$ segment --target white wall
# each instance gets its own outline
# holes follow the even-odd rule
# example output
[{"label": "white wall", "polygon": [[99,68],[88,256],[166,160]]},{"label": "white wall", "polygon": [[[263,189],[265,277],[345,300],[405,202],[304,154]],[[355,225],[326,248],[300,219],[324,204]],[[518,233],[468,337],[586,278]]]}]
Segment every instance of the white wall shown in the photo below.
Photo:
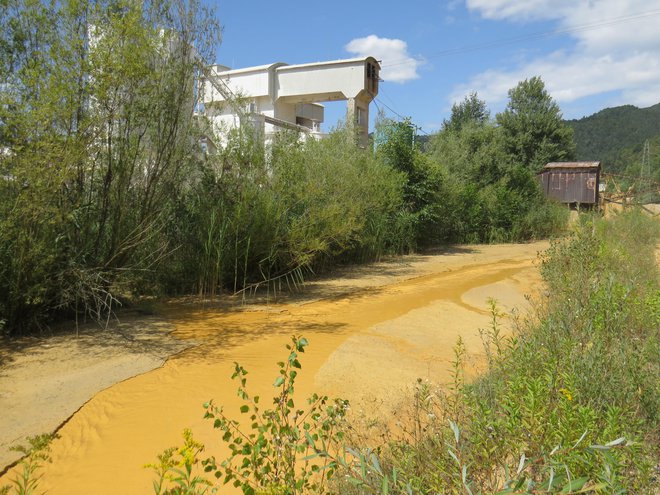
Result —
[{"label": "white wall", "polygon": [[[278,65],[276,64],[246,69],[217,72],[215,67],[208,68],[228,87],[230,92],[238,96],[249,96],[253,97],[270,96],[271,80],[272,69]],[[217,91],[211,82],[205,81],[203,86],[204,96],[203,100],[207,105],[213,102],[225,101],[223,95]]]},{"label": "white wall", "polygon": [[358,96],[365,88],[366,66],[364,60],[331,63],[309,64],[294,66],[284,66],[276,69],[277,79],[277,98],[294,100],[298,102],[312,102],[328,100],[345,99]]},{"label": "white wall", "polygon": [[275,105],[275,113],[274,117],[284,121],[296,124],[296,105],[292,103],[280,102],[278,101]]},{"label": "white wall", "polygon": [[296,116],[316,121],[320,123],[324,122],[324,106],[320,104],[314,103],[299,103],[295,105],[296,109]]}]

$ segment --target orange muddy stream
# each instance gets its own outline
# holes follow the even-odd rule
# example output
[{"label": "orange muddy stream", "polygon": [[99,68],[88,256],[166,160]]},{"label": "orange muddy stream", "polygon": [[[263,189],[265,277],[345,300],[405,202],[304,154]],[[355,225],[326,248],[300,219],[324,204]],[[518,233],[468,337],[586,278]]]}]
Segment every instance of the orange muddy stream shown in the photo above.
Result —
[{"label": "orange muddy stream", "polygon": [[[152,473],[141,466],[156,459],[156,455],[169,446],[180,444],[182,429],[191,427],[197,439],[207,446],[206,454],[218,453],[219,436],[203,418],[203,403],[212,397],[230,414],[237,413],[240,403],[230,377],[236,360],[248,370],[248,389],[264,398],[272,396],[277,371],[276,362],[285,356],[284,346],[292,333],[308,338],[310,345],[301,360],[303,368],[297,385],[298,401],[315,391],[350,399],[352,415],[384,418],[400,407],[418,377],[442,384],[447,381],[455,342],[461,336],[473,361],[477,362],[482,348],[478,330],[488,326],[487,298],[494,297],[504,309],[525,309],[525,295],[535,292],[541,280],[534,262],[539,251],[547,247],[547,242],[522,245],[468,247],[463,252],[411,258],[410,263],[395,265],[380,264],[368,269],[356,269],[350,276],[312,284],[310,291],[319,293],[316,300],[229,310],[201,310],[181,305],[169,307],[164,313],[175,325],[174,337],[198,344],[172,357],[160,368],[121,382],[96,394],[65,423],[52,445],[52,462],[44,468],[40,488],[50,495],[70,494],[151,494]],[[0,487],[13,476],[11,471],[0,480]]]}]

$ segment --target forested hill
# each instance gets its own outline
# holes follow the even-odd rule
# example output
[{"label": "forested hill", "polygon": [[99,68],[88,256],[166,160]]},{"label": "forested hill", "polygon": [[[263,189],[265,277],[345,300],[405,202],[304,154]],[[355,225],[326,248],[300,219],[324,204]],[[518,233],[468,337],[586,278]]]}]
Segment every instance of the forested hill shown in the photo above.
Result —
[{"label": "forested hill", "polygon": [[623,171],[627,164],[621,163],[621,150],[642,147],[645,140],[660,136],[660,103],[647,108],[638,108],[632,105],[627,105],[605,109],[590,116],[581,119],[566,121],[574,130],[577,160],[602,160],[605,168],[613,172]]}]

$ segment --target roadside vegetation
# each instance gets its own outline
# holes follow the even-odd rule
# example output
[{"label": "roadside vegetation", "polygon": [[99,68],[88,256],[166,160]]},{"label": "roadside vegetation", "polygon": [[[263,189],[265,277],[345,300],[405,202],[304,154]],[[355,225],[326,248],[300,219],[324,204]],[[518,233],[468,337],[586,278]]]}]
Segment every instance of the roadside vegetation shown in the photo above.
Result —
[{"label": "roadside vegetation", "polygon": [[[517,322],[510,337],[502,337],[501,326],[495,305],[491,328],[482,333],[489,368],[476,382],[466,384],[461,375],[462,347],[457,343],[454,384],[447,391],[420,382],[408,430],[379,448],[379,461],[383,475],[372,469],[371,484],[379,487],[386,479],[395,492],[404,493],[640,493],[655,493],[658,488],[658,430],[660,355],[658,335],[660,307],[658,270],[654,258],[660,230],[657,222],[634,210],[608,221],[586,215],[571,235],[555,243],[543,257],[542,268],[547,293],[535,302],[535,312],[530,319]],[[347,485],[342,485],[341,493],[348,493]]]}]

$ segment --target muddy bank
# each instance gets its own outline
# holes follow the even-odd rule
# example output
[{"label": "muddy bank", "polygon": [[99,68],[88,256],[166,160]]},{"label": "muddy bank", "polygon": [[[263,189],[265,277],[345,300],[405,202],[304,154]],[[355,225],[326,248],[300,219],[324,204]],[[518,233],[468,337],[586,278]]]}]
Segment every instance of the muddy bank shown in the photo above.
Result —
[{"label": "muddy bank", "polygon": [[[538,289],[540,280],[534,259],[547,243],[517,245],[458,247],[439,254],[405,257],[387,262],[342,270],[334,278],[309,283],[304,294],[289,301],[227,309],[174,304],[163,313],[176,328],[172,335],[180,341],[199,344],[171,357],[162,367],[116,384],[96,394],[59,430],[60,438],[52,443],[52,463],[45,467],[41,486],[51,494],[104,493],[149,493],[152,476],[141,467],[165,448],[178,443],[182,429],[190,426],[207,446],[208,454],[221,453],[216,434],[202,418],[202,403],[212,397],[229,411],[237,412],[240,405],[230,378],[234,361],[240,361],[250,372],[247,379],[252,392],[268,398],[283,347],[292,333],[306,336],[310,342],[297,388],[303,398],[313,390],[349,398],[356,413],[371,416],[390,414],[418,376],[441,384],[448,379],[453,346],[459,336],[464,340],[472,361],[478,364],[481,348],[478,329],[488,326],[487,298],[496,297],[504,308],[525,307],[525,295]],[[67,388],[77,388],[75,380],[48,399],[53,402],[69,403]],[[73,358],[68,365],[69,370],[80,369]],[[43,409],[43,404],[31,404],[24,409]],[[63,352],[60,361],[67,361],[67,352]],[[30,364],[21,368],[30,375]],[[12,402],[11,391],[3,402]]]},{"label": "muddy bank", "polygon": [[98,392],[121,381],[161,366],[168,357],[191,346],[191,342],[178,340],[170,335],[175,326],[161,317],[139,315],[129,312],[124,312],[104,330],[88,324],[82,328],[78,337],[70,334],[36,338],[24,338],[0,346],[0,415],[0,470],[20,457],[19,453],[8,449],[15,445],[26,445],[26,437],[54,431],[58,427]]}]

